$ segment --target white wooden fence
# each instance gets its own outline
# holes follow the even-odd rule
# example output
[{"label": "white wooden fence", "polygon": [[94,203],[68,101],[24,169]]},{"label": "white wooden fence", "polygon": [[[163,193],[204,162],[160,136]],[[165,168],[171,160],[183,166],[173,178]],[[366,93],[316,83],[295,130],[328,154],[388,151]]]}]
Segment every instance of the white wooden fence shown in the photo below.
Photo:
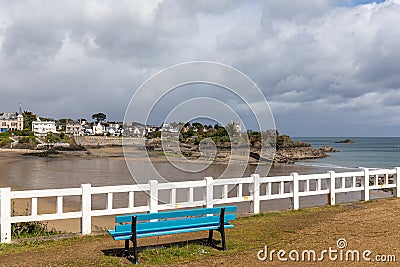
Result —
[{"label": "white wooden fence", "polygon": [[[260,212],[260,202],[268,200],[290,198],[292,202],[293,209],[297,210],[300,206],[300,197],[327,194],[330,205],[335,205],[337,193],[354,192],[361,192],[361,200],[369,200],[370,190],[386,189],[393,188],[395,196],[400,197],[400,167],[392,169],[364,169],[359,171],[338,173],[331,171],[321,174],[300,175],[296,172],[288,176],[262,177],[256,174],[246,178],[218,179],[207,177],[200,181],[194,181],[159,183],[155,180],[150,180],[148,184],[115,186],[92,187],[88,184],[82,184],[80,188],[76,188],[41,190],[13,191],[9,188],[0,188],[0,225],[1,243],[11,243],[11,224],[21,222],[58,220],[76,218],[81,218],[81,234],[91,234],[92,217],[110,215],[145,212],[155,212],[162,210],[201,206],[212,207],[216,205],[243,202],[251,202],[252,212],[256,214]],[[29,199],[31,204],[30,214],[23,216],[13,216],[11,208],[14,199]],[[55,214],[38,214],[38,198],[48,198],[55,197],[56,201]],[[80,211],[68,212],[64,211],[63,199],[70,196],[80,196]],[[101,209],[92,209],[92,197],[103,193],[107,196],[105,208]],[[124,208],[113,208],[113,196],[118,193],[125,193],[128,197]],[[147,192],[147,203],[142,205],[135,203],[134,196],[139,192]],[[168,196],[166,200],[160,201],[159,196],[163,194]],[[181,191],[185,192],[182,197]]]}]

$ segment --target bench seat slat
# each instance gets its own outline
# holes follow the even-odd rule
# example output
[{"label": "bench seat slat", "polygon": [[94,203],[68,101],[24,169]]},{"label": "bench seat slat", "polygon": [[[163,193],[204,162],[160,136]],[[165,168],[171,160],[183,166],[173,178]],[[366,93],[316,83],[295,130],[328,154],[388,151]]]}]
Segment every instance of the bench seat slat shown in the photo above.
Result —
[{"label": "bench seat slat", "polygon": [[[158,236],[165,235],[182,233],[189,232],[193,232],[207,230],[217,230],[219,226],[220,225],[203,225],[205,226],[200,226],[187,228],[173,229],[167,229],[160,231],[155,231],[140,233],[139,231],[137,234],[137,238],[141,238],[154,236]],[[123,240],[130,239],[131,237],[131,233],[130,231],[122,232],[116,232],[113,230],[109,230],[110,235],[115,239],[113,240]],[[229,224],[225,224],[224,228],[226,229],[235,227],[233,225],[228,223]]]},{"label": "bench seat slat", "polygon": [[[187,218],[175,220],[170,220],[158,221],[152,222],[138,223],[136,228],[138,232],[145,230],[150,231],[156,231],[164,229],[170,229],[184,227],[191,227],[197,225],[202,225],[216,223],[214,224],[219,224],[220,216],[204,216],[206,217]],[[122,224],[124,225],[117,224],[115,227],[115,231],[118,232],[131,231],[131,224]],[[226,214],[224,220],[225,221],[235,220],[236,214]]]},{"label": "bench seat slat", "polygon": [[135,214],[116,216],[116,223],[131,222],[133,216],[137,216],[138,222],[144,220],[164,219],[171,218],[175,218],[193,216],[197,216],[209,214],[220,214],[221,208],[225,208],[225,213],[236,213],[237,207],[235,206],[223,206],[225,207],[209,208],[202,208],[189,210],[185,210],[171,211],[154,213],[140,214]]}]

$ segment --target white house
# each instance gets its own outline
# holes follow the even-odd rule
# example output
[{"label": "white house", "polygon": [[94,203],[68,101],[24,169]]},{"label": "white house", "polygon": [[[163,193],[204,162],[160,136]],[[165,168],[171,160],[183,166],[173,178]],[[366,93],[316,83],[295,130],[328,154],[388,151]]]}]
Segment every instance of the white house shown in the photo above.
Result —
[{"label": "white house", "polygon": [[143,127],[137,126],[139,127],[134,127],[133,130],[133,135],[136,136],[141,136],[141,137],[145,136],[145,128]]},{"label": "white house", "polygon": [[14,113],[6,112],[0,116],[0,132],[14,131],[17,130],[23,130],[23,118],[22,113]]},{"label": "white house", "polygon": [[107,135],[114,136],[120,136],[122,132],[122,129],[119,123],[110,123],[108,127],[106,127],[105,131]]},{"label": "white house", "polygon": [[39,117],[38,116],[37,120],[32,122],[32,131],[33,131],[35,136],[45,136],[49,133],[57,133],[55,121],[41,121]]},{"label": "white house", "polygon": [[173,124],[169,123],[163,123],[162,128],[161,127],[160,131],[163,132],[178,133],[179,131],[179,127]]},{"label": "white house", "polygon": [[66,123],[66,128],[65,133],[68,134],[76,136],[80,136],[84,135],[84,128],[82,124],[78,122],[69,122],[71,123]]},{"label": "white house", "polygon": [[99,122],[98,124],[93,126],[93,133],[96,135],[104,135],[106,128],[105,130],[105,126],[104,126]]}]

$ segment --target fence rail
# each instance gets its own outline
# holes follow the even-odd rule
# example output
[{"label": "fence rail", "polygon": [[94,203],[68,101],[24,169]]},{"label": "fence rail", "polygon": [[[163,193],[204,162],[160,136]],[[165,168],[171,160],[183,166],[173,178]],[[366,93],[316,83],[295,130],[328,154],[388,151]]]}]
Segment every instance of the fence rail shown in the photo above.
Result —
[{"label": "fence rail", "polygon": [[[150,180],[148,184],[115,186],[93,187],[89,184],[82,184],[80,188],[17,191],[11,191],[11,188],[0,188],[0,227],[1,243],[11,243],[11,224],[21,222],[44,221],[81,218],[81,234],[91,234],[92,217],[121,214],[145,212],[200,206],[209,207],[216,205],[243,202],[251,202],[252,212],[256,214],[260,212],[260,203],[267,200],[288,198],[292,200],[292,208],[296,210],[300,208],[300,197],[322,195],[328,195],[328,201],[330,205],[336,205],[336,197],[337,193],[354,192],[361,192],[361,200],[366,201],[370,199],[370,190],[388,189],[392,188],[396,197],[400,197],[400,167],[392,169],[365,169],[361,171],[337,173],[333,171],[320,174],[299,175],[298,173],[292,173],[288,176],[264,177],[254,174],[250,177],[240,178],[218,179],[207,177],[200,181],[194,181],[159,183],[155,180]],[[12,210],[12,202],[16,199],[28,199],[30,203],[30,214],[23,216],[14,216]],[[38,214],[38,198],[56,197],[55,212],[48,214]],[[64,198],[71,196],[80,196],[80,211],[68,212],[64,210]],[[92,209],[92,196],[106,194],[106,204],[104,209]],[[127,193],[125,207],[119,208],[114,207],[114,194]],[[147,204],[135,203],[135,194],[146,192]],[[183,195],[180,191],[186,191]]]}]

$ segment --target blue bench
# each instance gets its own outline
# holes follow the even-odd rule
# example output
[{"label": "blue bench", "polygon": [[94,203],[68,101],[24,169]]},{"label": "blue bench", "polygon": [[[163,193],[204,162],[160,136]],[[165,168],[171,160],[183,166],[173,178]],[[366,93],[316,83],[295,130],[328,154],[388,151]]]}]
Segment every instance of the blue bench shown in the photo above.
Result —
[{"label": "blue bench", "polygon": [[226,207],[206,208],[201,208],[186,210],[179,210],[163,212],[142,214],[136,214],[116,216],[115,221],[116,222],[115,229],[108,231],[114,240],[125,240],[125,244],[124,255],[129,256],[129,241],[132,241],[134,250],[134,262],[138,264],[137,238],[175,234],[182,233],[209,230],[208,244],[213,246],[213,230],[220,232],[222,241],[222,249],[226,251],[225,229],[234,227],[229,221],[235,220],[237,208],[236,206],[224,206]]}]

